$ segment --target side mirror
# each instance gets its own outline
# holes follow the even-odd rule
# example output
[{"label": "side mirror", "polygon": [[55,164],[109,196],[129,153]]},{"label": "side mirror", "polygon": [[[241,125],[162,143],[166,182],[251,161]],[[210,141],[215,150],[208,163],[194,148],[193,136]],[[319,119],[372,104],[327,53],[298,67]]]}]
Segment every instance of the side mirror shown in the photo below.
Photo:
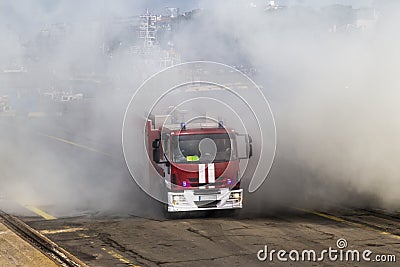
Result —
[{"label": "side mirror", "polygon": [[160,146],[160,139],[155,139],[152,143],[152,145],[153,149],[158,149]]},{"label": "side mirror", "polygon": [[247,153],[247,157],[249,160],[252,156],[253,152],[252,143],[252,139],[250,135],[246,135],[246,143]]},{"label": "side mirror", "polygon": [[251,143],[250,141],[249,148],[248,158],[250,159],[252,157],[253,153],[253,148]]},{"label": "side mirror", "polygon": [[[165,161],[161,161],[160,155],[160,151],[159,144],[158,142],[158,147],[153,148],[153,157],[153,161],[158,164],[166,164],[167,168],[168,167],[170,166],[170,162],[167,160]],[[154,147],[156,141],[153,142],[153,147]]]},{"label": "side mirror", "polygon": [[[159,148],[153,148],[153,158],[154,162],[159,163],[160,163],[160,152]],[[153,144],[154,146],[154,141]]]}]

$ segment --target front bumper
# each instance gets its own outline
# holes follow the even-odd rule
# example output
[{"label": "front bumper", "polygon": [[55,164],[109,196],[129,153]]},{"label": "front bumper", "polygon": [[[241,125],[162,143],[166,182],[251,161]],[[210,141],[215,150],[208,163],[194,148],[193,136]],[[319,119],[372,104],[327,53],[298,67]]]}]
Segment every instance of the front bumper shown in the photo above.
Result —
[{"label": "front bumper", "polygon": [[186,190],[179,192],[168,192],[168,212],[190,211],[201,210],[233,209],[242,208],[243,189],[233,190],[226,188],[219,189],[210,189],[190,190]]}]

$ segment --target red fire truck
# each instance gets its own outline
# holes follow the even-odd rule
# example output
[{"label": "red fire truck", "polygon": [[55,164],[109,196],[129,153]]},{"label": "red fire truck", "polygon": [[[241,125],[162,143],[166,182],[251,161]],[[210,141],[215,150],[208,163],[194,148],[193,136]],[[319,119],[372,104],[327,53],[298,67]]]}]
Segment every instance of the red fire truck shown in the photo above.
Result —
[{"label": "red fire truck", "polygon": [[[225,128],[222,121],[218,122],[202,122],[168,123],[172,120],[166,116],[149,116],[146,127],[147,146],[149,157],[153,166],[164,179],[168,194],[167,199],[169,212],[222,209],[235,209],[242,208],[243,192],[240,186],[239,160],[251,158],[252,154],[251,138],[247,135],[238,134],[233,129]],[[239,156],[238,147],[239,139],[242,140],[243,153]]]}]

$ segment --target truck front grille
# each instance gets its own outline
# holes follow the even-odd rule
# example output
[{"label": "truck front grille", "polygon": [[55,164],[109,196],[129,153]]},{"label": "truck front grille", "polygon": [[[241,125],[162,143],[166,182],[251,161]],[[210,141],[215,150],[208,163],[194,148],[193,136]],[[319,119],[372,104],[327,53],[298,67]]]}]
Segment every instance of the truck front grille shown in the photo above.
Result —
[{"label": "truck front grille", "polygon": [[217,207],[217,206],[220,202],[220,200],[215,200],[213,201],[195,201],[195,204],[200,208],[212,208]]}]

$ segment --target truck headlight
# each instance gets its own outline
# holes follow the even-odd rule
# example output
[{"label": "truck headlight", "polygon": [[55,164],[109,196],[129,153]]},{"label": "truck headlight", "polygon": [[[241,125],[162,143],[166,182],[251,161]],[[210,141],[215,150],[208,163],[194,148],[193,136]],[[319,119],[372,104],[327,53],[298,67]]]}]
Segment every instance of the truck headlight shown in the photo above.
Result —
[{"label": "truck headlight", "polygon": [[172,203],[173,205],[177,205],[178,203],[185,202],[186,200],[184,196],[185,195],[176,195],[172,196]]},{"label": "truck headlight", "polygon": [[235,193],[231,193],[229,198],[231,199],[235,199],[239,201],[241,200],[241,194],[237,192],[233,192]]}]

